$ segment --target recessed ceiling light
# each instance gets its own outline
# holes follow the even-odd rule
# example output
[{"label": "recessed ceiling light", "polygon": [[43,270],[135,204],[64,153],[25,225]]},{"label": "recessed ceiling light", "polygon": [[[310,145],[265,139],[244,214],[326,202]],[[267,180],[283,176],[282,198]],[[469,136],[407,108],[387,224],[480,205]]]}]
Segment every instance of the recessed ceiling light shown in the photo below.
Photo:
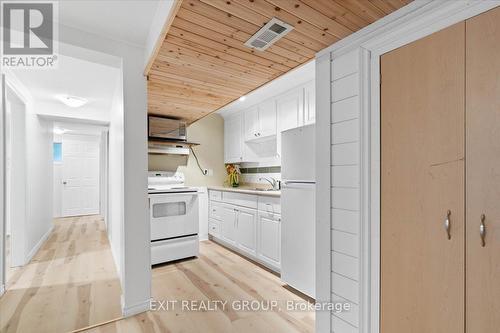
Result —
[{"label": "recessed ceiling light", "polygon": [[241,96],[239,99],[239,101],[243,101],[241,102],[245,101],[246,97],[247,96]]},{"label": "recessed ceiling light", "polygon": [[77,108],[82,106],[89,102],[88,101],[87,99],[75,96],[63,95],[57,95],[56,98],[66,105],[70,107]]}]

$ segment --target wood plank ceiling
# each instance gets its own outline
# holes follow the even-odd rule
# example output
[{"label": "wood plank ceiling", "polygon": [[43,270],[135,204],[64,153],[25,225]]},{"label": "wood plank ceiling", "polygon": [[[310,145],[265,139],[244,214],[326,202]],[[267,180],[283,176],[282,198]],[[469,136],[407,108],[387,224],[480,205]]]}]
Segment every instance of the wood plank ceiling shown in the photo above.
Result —
[{"label": "wood plank ceiling", "polygon": [[[148,72],[148,113],[173,117],[183,119],[190,123],[199,119],[313,58],[315,53],[407,4],[410,0],[178,0],[183,2],[177,4],[178,11],[171,24],[164,40]],[[292,31],[263,52],[246,47],[244,43],[274,16],[295,27]]]}]

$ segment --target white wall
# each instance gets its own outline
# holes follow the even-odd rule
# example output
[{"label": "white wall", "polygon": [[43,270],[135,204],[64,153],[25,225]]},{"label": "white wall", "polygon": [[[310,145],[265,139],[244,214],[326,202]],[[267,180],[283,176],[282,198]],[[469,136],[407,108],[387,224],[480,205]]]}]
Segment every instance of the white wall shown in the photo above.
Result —
[{"label": "white wall", "polygon": [[109,203],[109,221],[107,225],[108,235],[117,270],[120,276],[123,276],[122,271],[123,241],[123,232],[124,196],[123,192],[124,184],[124,170],[123,166],[124,160],[124,141],[123,118],[123,95],[121,86],[117,85],[111,110],[111,115],[109,133]]},{"label": "white wall", "polygon": [[26,140],[27,136],[26,129],[27,122],[26,111],[26,106],[9,87],[7,90],[7,103],[8,101],[7,115],[6,132],[9,132],[6,143],[7,156],[6,165],[6,192],[7,196],[6,205],[6,232],[11,235],[11,256],[10,261],[12,266],[20,266],[25,264],[26,260],[26,244],[25,227],[27,220],[27,211],[29,207],[27,201],[27,151]]},{"label": "white wall", "polygon": [[[17,149],[24,151],[24,156],[19,156],[14,159],[12,167],[17,172],[16,181],[25,191],[23,196],[23,189],[19,188],[15,197],[20,196],[25,204],[24,223],[22,218],[23,214],[22,207],[15,208],[20,215],[19,219],[12,223],[13,245],[19,248],[17,254],[12,258],[16,265],[26,264],[33,256],[49,234],[52,227],[52,210],[53,205],[51,188],[53,180],[52,157],[52,123],[38,117],[34,109],[33,98],[26,88],[12,72],[7,72],[6,76],[9,83],[9,87],[21,101],[17,103],[24,104],[24,131],[25,149],[22,149],[22,135],[16,138]],[[18,122],[17,131],[23,131],[22,125]],[[22,204],[15,198],[16,206]],[[21,115],[13,115],[13,120]],[[14,137],[22,133],[13,133]],[[23,109],[18,107],[17,111]]]},{"label": "white wall", "polygon": [[72,108],[65,105],[58,101],[51,102],[43,101],[35,101],[35,107],[34,109],[36,113],[42,115],[46,115],[55,117],[70,118],[74,119],[75,121],[80,120],[89,120],[89,121],[106,123],[109,122],[110,118],[109,110],[106,110],[95,108],[90,105],[86,105],[79,108]]},{"label": "white wall", "polygon": [[331,120],[331,202],[332,214],[331,218],[332,236],[332,271],[331,275],[332,283],[332,301],[346,301],[352,303],[352,311],[332,315],[332,330],[336,332],[346,328],[346,323],[352,327],[352,333],[360,328],[360,314],[359,310],[360,300],[359,293],[360,285],[359,281],[360,253],[360,164],[360,119],[360,89],[359,72],[360,62],[359,49],[334,59],[331,66],[332,91]]},{"label": "white wall", "polygon": [[51,190],[53,183],[52,140],[52,123],[38,117],[29,107],[26,116],[26,143],[27,153],[26,157],[27,165],[27,202],[28,206],[27,217],[27,222],[25,226],[26,236],[26,247],[27,259],[31,259],[48,235],[52,227],[52,220],[53,194]]},{"label": "white wall", "polygon": [[162,36],[162,32],[166,21],[170,14],[170,12],[173,8],[175,4],[175,0],[158,0],[158,6],[154,18],[153,18],[146,43],[144,58],[144,66],[145,68],[154,53],[156,44]]},{"label": "white wall", "polygon": [[4,168],[5,162],[4,158],[5,154],[4,144],[5,132],[4,126],[5,120],[6,105],[5,100],[5,78],[2,72],[0,84],[0,188],[3,190],[0,190],[0,215],[1,219],[0,226],[0,296],[4,295],[5,289],[5,278],[4,255],[4,251],[5,219],[3,218],[5,215],[4,205],[5,193],[4,189],[5,187],[5,172]]}]

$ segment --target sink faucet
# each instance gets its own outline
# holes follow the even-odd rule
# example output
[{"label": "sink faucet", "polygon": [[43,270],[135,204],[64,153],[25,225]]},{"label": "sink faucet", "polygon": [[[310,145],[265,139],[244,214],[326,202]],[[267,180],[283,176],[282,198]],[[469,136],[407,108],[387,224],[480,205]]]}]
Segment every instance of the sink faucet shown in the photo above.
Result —
[{"label": "sink faucet", "polygon": [[260,181],[264,180],[271,184],[273,190],[280,190],[279,181],[272,177],[266,178],[268,177],[260,177],[259,180]]}]

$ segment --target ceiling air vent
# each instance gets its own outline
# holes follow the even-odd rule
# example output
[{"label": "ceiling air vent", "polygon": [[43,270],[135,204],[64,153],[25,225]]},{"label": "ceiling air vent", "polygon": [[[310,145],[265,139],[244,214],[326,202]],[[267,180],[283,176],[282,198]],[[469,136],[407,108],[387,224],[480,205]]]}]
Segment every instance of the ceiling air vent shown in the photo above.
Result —
[{"label": "ceiling air vent", "polygon": [[270,21],[266,24],[244,44],[249,47],[254,48],[260,51],[263,51],[273,44],[278,40],[284,36],[294,27],[273,17]]}]

